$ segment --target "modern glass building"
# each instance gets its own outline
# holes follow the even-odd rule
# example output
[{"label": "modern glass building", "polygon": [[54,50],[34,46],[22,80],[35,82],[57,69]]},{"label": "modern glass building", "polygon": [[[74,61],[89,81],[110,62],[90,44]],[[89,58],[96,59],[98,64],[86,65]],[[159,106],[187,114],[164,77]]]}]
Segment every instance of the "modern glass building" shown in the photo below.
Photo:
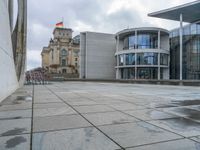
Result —
[{"label": "modern glass building", "polygon": [[169,33],[167,30],[159,28],[146,27],[144,28],[140,28],[126,29],[121,31],[116,34],[116,55],[115,53],[117,63],[116,70],[116,78],[119,79],[169,79]]},{"label": "modern glass building", "polygon": [[[191,80],[196,79],[200,79],[200,25],[198,24],[190,24],[188,25],[183,27],[183,44],[182,63],[182,78],[185,79],[189,79]],[[171,31],[170,36],[170,55],[171,59],[170,64],[170,78],[173,79],[179,79],[180,77],[180,46],[179,41],[180,35],[179,31],[180,29],[179,28]]]},{"label": "modern glass building", "polygon": [[[152,13],[148,14],[149,16],[154,17],[172,20],[181,22],[180,23],[180,28],[173,30],[170,35],[170,43],[171,49],[170,47],[171,52],[170,75],[170,79],[178,79],[182,80],[183,79],[187,80],[200,79],[200,37],[199,39],[200,31],[200,26],[198,23],[200,20],[200,1],[198,0],[193,2],[192,2],[182,5],[170,8]],[[185,26],[183,26],[183,22],[191,23],[189,25]]]}]

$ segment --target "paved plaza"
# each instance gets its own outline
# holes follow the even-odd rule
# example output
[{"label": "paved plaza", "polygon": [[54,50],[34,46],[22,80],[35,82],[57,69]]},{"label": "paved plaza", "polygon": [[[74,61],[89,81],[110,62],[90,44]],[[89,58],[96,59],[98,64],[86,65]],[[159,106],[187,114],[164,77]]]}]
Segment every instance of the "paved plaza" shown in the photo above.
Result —
[{"label": "paved plaza", "polygon": [[24,86],[6,99],[0,105],[0,150],[95,150],[188,150],[200,150],[200,87],[196,87],[156,85],[129,84],[94,82],[57,82],[47,85]]}]

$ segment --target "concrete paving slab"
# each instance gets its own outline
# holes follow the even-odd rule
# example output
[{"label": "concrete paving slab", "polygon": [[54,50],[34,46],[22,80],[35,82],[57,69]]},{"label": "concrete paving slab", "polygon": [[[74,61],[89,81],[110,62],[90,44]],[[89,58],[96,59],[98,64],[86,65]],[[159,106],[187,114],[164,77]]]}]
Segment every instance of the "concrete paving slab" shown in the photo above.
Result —
[{"label": "concrete paving slab", "polygon": [[83,100],[79,101],[74,101],[66,102],[73,106],[77,106],[88,105],[95,105],[99,104],[93,101],[87,100]]},{"label": "concrete paving slab", "polygon": [[33,134],[33,150],[115,150],[120,148],[113,142],[104,135],[99,131],[92,127],[88,127],[90,128],[85,128],[70,130],[65,130],[53,132],[49,132],[37,133]]},{"label": "concrete paving slab", "polygon": [[30,133],[31,131],[31,119],[25,118],[27,119],[21,119],[5,120],[1,120],[0,123],[0,136],[5,136],[16,135],[26,133]]},{"label": "concrete paving slab", "polygon": [[28,102],[19,104],[5,105],[0,105],[0,111],[5,111],[16,110],[31,109],[32,107],[32,102]]},{"label": "concrete paving slab", "polygon": [[161,142],[170,140],[179,139],[182,137],[170,132],[168,132],[162,129],[147,123],[143,122],[138,122],[136,123],[129,123],[125,124],[113,125],[103,126],[99,127],[102,131],[118,143],[123,147],[130,147],[153,143],[157,142]]},{"label": "concrete paving slab", "polygon": [[142,109],[144,110],[140,110],[126,111],[122,111],[124,112],[135,117],[140,119],[143,120],[147,121],[148,120],[157,120],[169,118],[177,118],[177,116],[168,114],[157,110],[151,109]]},{"label": "concrete paving slab", "polygon": [[189,138],[191,139],[199,143],[200,143],[200,136],[196,136],[196,137]]},{"label": "concrete paving slab", "polygon": [[99,113],[87,114],[83,114],[84,116],[85,117],[95,125],[97,126],[102,125],[117,124],[130,122],[134,122],[139,121],[136,118],[129,116],[120,112],[114,111],[116,112],[109,112]]},{"label": "concrete paving slab", "polygon": [[103,112],[116,111],[110,107],[109,107],[105,105],[91,105],[89,106],[75,106],[73,107],[81,113],[92,113],[99,112]]},{"label": "concrete paving slab", "polygon": [[0,120],[5,120],[16,119],[19,118],[17,119],[24,118],[28,118],[26,117],[31,118],[31,116],[32,110],[30,109],[27,110],[21,110],[7,111],[0,111]]},{"label": "concrete paving slab", "polygon": [[69,115],[65,116],[60,116],[42,117],[37,117],[33,118],[33,131],[36,132],[47,131],[58,130],[65,129],[78,128],[91,126],[90,124],[79,115]]},{"label": "concrete paving slab", "polygon": [[50,116],[65,115],[69,115],[76,114],[78,113],[71,108],[66,106],[65,107],[53,108],[36,109],[34,109],[34,117],[41,117]]},{"label": "concrete paving slab", "polygon": [[110,104],[109,106],[117,110],[122,110],[120,111],[127,110],[135,110],[142,109],[146,109],[146,107],[136,105],[129,103],[124,102],[123,104]]},{"label": "concrete paving slab", "polygon": [[172,118],[170,119],[161,120],[153,121],[147,121],[150,123],[165,129],[173,132],[183,136],[185,137],[189,137],[196,136],[200,135],[200,123],[196,122],[193,121],[188,119],[182,118]]},{"label": "concrete paving slab", "polygon": [[187,139],[183,139],[181,140],[177,140],[168,142],[158,143],[150,145],[143,146],[134,148],[126,149],[127,150],[198,150],[200,147],[200,143],[197,143]]},{"label": "concrete paving slab", "polygon": [[67,106],[65,103],[61,102],[57,103],[34,103],[34,109],[39,109],[52,108],[60,108],[64,106]]},{"label": "concrete paving slab", "polygon": [[30,135],[28,134],[24,134],[22,135],[8,136],[4,137],[0,137],[0,150],[29,150],[30,148]]}]

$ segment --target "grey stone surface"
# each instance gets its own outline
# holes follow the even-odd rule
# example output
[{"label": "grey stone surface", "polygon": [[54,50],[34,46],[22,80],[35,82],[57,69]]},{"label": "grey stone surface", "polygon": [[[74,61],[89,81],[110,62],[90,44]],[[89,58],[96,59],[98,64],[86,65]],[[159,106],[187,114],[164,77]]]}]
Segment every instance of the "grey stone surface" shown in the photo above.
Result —
[{"label": "grey stone surface", "polygon": [[195,141],[200,143],[200,136],[195,137],[189,138]]},{"label": "grey stone surface", "polygon": [[30,133],[31,131],[31,121],[30,117],[29,119],[25,118],[27,119],[21,119],[5,120],[0,120],[0,136],[5,136],[14,135],[26,133]]},{"label": "grey stone surface", "polygon": [[125,103],[119,104],[112,104],[108,105],[110,106],[117,110],[132,110],[145,109],[145,107],[136,105],[129,103],[123,102]]},{"label": "grey stone surface", "polygon": [[25,134],[23,135],[18,135],[12,136],[0,137],[0,150],[29,150],[30,148],[30,136],[29,134]]},{"label": "grey stone surface", "polygon": [[168,142],[158,143],[150,145],[133,148],[127,149],[125,150],[199,150],[200,148],[200,143],[196,143],[192,141],[185,139],[181,139],[183,140],[177,140]]},{"label": "grey stone surface", "polygon": [[59,130],[64,129],[79,128],[83,127],[92,126],[89,123],[80,116],[78,115],[70,115],[66,116],[60,116],[42,117],[37,117],[33,118],[33,131],[35,132],[46,131]]},{"label": "grey stone surface", "polygon": [[88,128],[85,128],[69,130],[64,130],[60,131],[50,132],[37,133],[33,134],[33,150],[112,150],[119,149],[119,147],[104,135],[99,131],[92,127]]},{"label": "grey stone surface", "polygon": [[148,121],[148,122],[157,126],[173,132],[183,136],[185,137],[189,137],[196,136],[200,135],[200,123],[196,122],[193,121],[188,119],[182,118],[172,118],[170,119],[160,120],[152,121]]},{"label": "grey stone surface", "polygon": [[132,122],[139,121],[133,117],[127,115],[120,112],[106,112],[104,113],[98,113],[88,114],[84,114],[85,117],[95,125],[97,126],[101,125],[112,124],[116,124],[123,123]]},{"label": "grey stone surface", "polygon": [[64,106],[66,106],[66,104],[62,102],[58,102],[60,103],[34,103],[34,109],[39,109],[52,108],[60,108]]},{"label": "grey stone surface", "polygon": [[27,109],[31,109],[32,107],[32,103],[31,102],[28,102],[19,104],[5,105],[0,105],[0,111],[4,111],[15,110]]},{"label": "grey stone surface", "polygon": [[75,106],[74,108],[80,112],[81,113],[89,113],[100,112],[104,112],[113,111],[115,110],[105,105],[93,105],[91,106]]},{"label": "grey stone surface", "polygon": [[170,140],[179,139],[182,137],[177,135],[166,131],[162,129],[147,123],[143,122],[139,122],[135,123],[130,123],[115,125],[101,126],[100,129],[123,147],[130,147],[153,143],[158,142],[166,141]]},{"label": "grey stone surface", "polygon": [[69,115],[76,114],[78,113],[71,108],[67,106],[64,107],[65,103],[64,105],[63,103],[63,107],[55,108],[48,108],[38,109],[34,109],[34,117],[42,117],[49,116],[64,115]]},{"label": "grey stone surface", "polygon": [[7,111],[0,111],[0,120],[7,120],[15,118],[23,118],[27,117],[31,118],[31,109],[27,109],[29,110],[21,110]]},{"label": "grey stone surface", "polygon": [[177,116],[165,113],[157,110],[149,109],[143,109],[145,110],[140,110],[128,111],[124,111],[124,112],[133,116],[142,120],[157,120],[169,118],[177,118]]},{"label": "grey stone surface", "polygon": [[[34,149],[51,149],[50,145],[57,150],[63,149],[76,150],[75,148],[91,149],[94,150],[120,149],[110,138],[125,148],[137,148],[154,150],[168,148],[174,150],[187,148],[193,150],[196,146],[199,148],[195,141],[198,143],[200,134],[199,119],[200,93],[199,95],[200,87],[163,86],[153,85],[122,84],[116,83],[87,82],[60,82],[43,86],[39,85],[35,86],[34,97],[34,117],[33,121],[34,131]],[[30,133],[31,123],[31,118],[18,119],[21,117],[30,117],[31,109],[31,101],[20,100],[23,96],[31,95],[32,86],[25,86],[12,95],[13,96],[0,103],[0,143],[4,143],[5,139],[11,135],[24,136],[24,133]],[[75,111],[66,104],[67,102],[80,112],[91,122],[104,132],[103,134],[79,115],[72,115]],[[20,150],[27,149],[28,141],[18,145]],[[89,130],[91,134],[87,135],[85,129]],[[58,98],[54,93],[58,94]],[[183,136],[187,137],[183,140]],[[22,96],[21,98],[17,96]]]}]

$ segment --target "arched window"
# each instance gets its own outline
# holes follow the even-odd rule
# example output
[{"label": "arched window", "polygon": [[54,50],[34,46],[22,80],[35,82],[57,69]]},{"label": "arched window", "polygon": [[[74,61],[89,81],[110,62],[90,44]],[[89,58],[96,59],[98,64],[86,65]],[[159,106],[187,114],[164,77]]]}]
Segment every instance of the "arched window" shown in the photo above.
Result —
[{"label": "arched window", "polygon": [[67,55],[67,51],[64,49],[62,49],[61,54],[62,56],[66,56]]}]

